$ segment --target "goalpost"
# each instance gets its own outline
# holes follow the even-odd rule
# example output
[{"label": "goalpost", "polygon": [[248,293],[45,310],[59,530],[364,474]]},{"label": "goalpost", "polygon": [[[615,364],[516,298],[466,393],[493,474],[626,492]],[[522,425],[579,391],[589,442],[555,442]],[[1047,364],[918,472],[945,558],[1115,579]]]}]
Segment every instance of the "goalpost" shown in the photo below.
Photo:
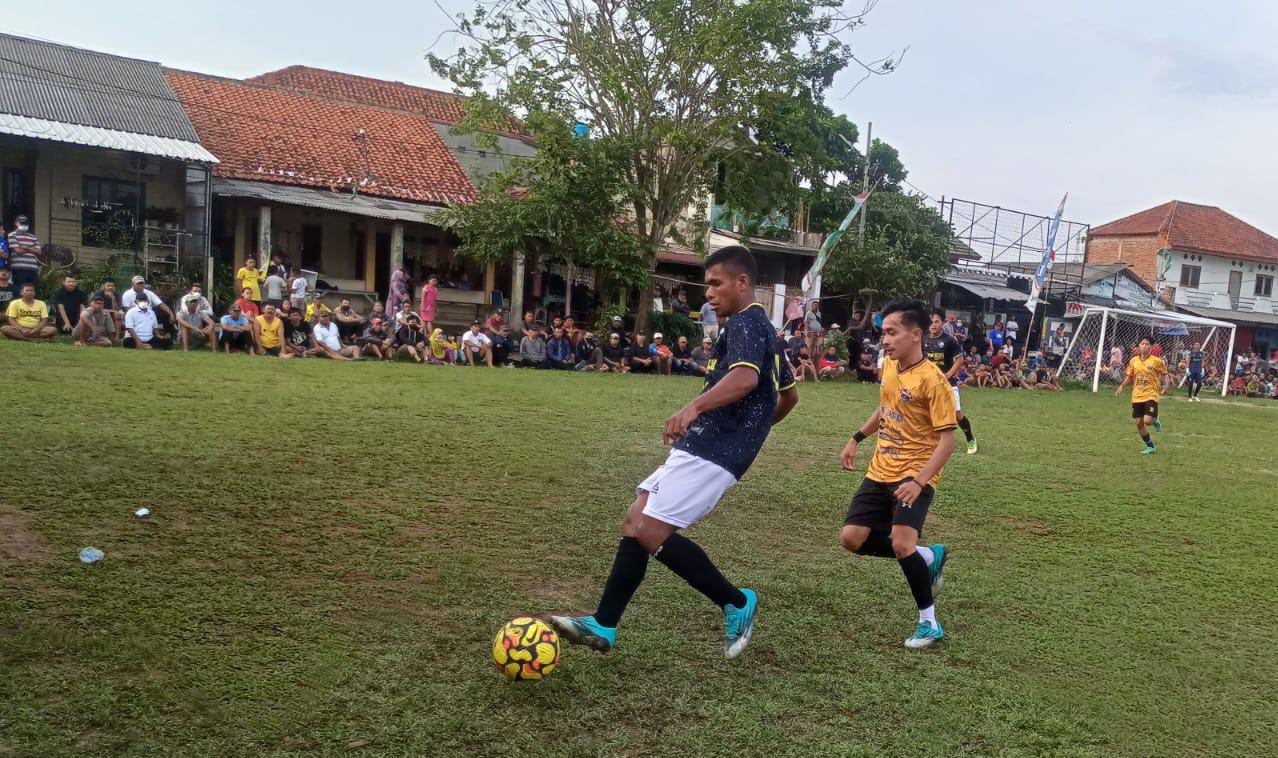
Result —
[{"label": "goalpost", "polygon": [[1127,364],[1142,337],[1149,337],[1161,350],[1161,354],[1178,386],[1185,381],[1189,351],[1196,342],[1204,354],[1204,387],[1226,395],[1237,325],[1222,321],[1170,312],[1143,312],[1101,307],[1087,307],[1057,370],[1057,379],[1089,382],[1094,393],[1102,383],[1114,386],[1122,382]]}]

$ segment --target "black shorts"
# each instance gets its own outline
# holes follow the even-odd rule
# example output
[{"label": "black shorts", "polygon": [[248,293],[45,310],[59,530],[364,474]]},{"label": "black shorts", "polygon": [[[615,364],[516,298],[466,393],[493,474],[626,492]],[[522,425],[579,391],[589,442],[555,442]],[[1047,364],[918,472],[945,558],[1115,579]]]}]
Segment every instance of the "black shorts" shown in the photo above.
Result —
[{"label": "black shorts", "polygon": [[1132,419],[1140,419],[1147,415],[1157,419],[1158,415],[1159,405],[1157,401],[1144,401],[1146,402],[1132,403]]},{"label": "black shorts", "polygon": [[276,347],[274,348],[265,348],[264,351],[265,355],[270,356],[276,357],[280,355],[281,351],[281,347]]},{"label": "black shorts", "polygon": [[901,482],[887,484],[874,481],[866,478],[853,497],[843,524],[848,525],[868,527],[875,532],[890,532],[893,525],[901,524],[913,527],[921,534],[935,491],[931,485],[925,486],[913,504],[907,505],[897,500],[893,492]]}]

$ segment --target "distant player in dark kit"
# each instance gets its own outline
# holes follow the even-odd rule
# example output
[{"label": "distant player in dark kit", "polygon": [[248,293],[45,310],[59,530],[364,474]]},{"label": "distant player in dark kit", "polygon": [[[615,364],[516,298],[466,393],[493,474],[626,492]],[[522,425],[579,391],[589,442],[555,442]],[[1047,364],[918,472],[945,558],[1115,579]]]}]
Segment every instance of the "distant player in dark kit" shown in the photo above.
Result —
[{"label": "distant player in dark kit", "polygon": [[957,377],[964,370],[965,360],[962,345],[953,337],[943,331],[947,315],[943,309],[936,308],[931,311],[931,320],[928,334],[923,343],[924,355],[941,370],[951,387],[953,395],[958,426],[964,433],[967,443],[967,454],[975,454],[978,449],[969,421],[962,410]]},{"label": "distant player in dark kit", "polygon": [[707,375],[701,393],[666,421],[662,441],[674,445],[665,463],[640,484],[621,525],[622,537],[597,610],[591,616],[551,616],[550,622],[566,640],[606,653],[615,646],[617,625],[625,608],[643,580],[651,555],[724,610],[726,658],[735,658],[743,651],[752,635],[758,600],[753,590],[738,588],[726,579],[697,544],[677,532],[706,518],[724,494],[746,473],[773,427],[797,405],[798,397],[790,367],[776,352],[774,330],[763,307],[752,301],[757,274],[755,259],[745,247],[731,245],[712,254],[705,261],[706,297],[723,325],[707,365]]},{"label": "distant player in dark kit", "polygon": [[863,482],[853,497],[841,533],[841,542],[848,551],[861,555],[897,559],[919,610],[916,631],[903,643],[910,648],[926,648],[943,638],[943,630],[935,615],[934,596],[942,584],[942,572],[948,555],[942,543],[926,547],[917,545],[943,468],[954,451],[956,418],[954,395],[943,372],[924,355],[923,344],[930,320],[926,307],[920,300],[891,301],[883,310],[883,346],[886,354],[878,408],[842,449],[841,462],[843,469],[852,471],[859,442],[877,432],[877,446]]},{"label": "distant player in dark kit", "polygon": [[1159,401],[1170,381],[1170,376],[1162,358],[1152,354],[1152,341],[1147,337],[1140,340],[1137,353],[1129,360],[1124,379],[1115,392],[1120,396],[1129,382],[1133,384],[1131,400],[1132,418],[1136,421],[1137,431],[1145,445],[1142,455],[1156,454],[1157,449],[1150,436],[1147,427],[1152,427],[1157,432],[1161,432],[1162,426],[1159,416]]},{"label": "distant player in dark kit", "polygon": [[1189,402],[1200,402],[1199,396],[1204,382],[1204,365],[1205,357],[1199,342],[1194,342],[1188,356],[1187,378],[1188,398]]}]

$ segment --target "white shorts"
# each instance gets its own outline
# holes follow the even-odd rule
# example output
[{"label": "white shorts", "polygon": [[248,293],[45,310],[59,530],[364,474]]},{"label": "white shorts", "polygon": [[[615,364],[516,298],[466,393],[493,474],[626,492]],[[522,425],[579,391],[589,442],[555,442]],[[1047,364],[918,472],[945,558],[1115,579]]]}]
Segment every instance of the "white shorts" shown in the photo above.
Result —
[{"label": "white shorts", "polygon": [[637,494],[647,492],[648,498],[642,514],[679,528],[689,527],[709,515],[721,497],[738,481],[729,471],[714,463],[681,450],[676,449],[671,451],[665,463],[637,486]]},{"label": "white shorts", "polygon": [[951,384],[951,387],[953,394],[956,412],[961,412],[961,405],[959,387]]}]

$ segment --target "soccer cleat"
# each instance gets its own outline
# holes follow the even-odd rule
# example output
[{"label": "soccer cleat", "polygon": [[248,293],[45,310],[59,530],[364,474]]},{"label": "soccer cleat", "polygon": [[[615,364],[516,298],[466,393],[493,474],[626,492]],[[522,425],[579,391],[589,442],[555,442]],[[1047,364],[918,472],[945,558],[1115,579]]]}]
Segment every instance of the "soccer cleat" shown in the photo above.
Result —
[{"label": "soccer cleat", "polygon": [[1140,453],[1144,455],[1149,455],[1153,454],[1157,452],[1156,446],[1151,444],[1145,447]]},{"label": "soccer cleat", "polygon": [[754,621],[758,605],[757,593],[749,589],[742,588],[741,591],[746,599],[746,605],[740,609],[730,605],[724,606],[724,617],[726,636],[724,652],[726,658],[733,659],[740,655],[748,644],[753,631]]},{"label": "soccer cleat", "polygon": [[552,616],[548,617],[550,622],[562,638],[573,644],[587,646],[601,653],[609,653],[615,645],[616,639],[616,628],[606,627],[598,623],[593,615],[587,616]]},{"label": "soccer cleat", "polygon": [[948,555],[945,545],[939,543],[930,546],[934,557],[933,561],[929,568],[932,584],[932,593],[934,597],[939,593],[943,585],[943,571]]},{"label": "soccer cleat", "polygon": [[978,450],[977,442],[974,440],[967,442],[967,454],[970,455],[975,454]]},{"label": "soccer cleat", "polygon": [[944,634],[939,622],[920,621],[913,635],[904,642],[906,648],[917,649],[929,647],[942,639]]},{"label": "soccer cleat", "polygon": [[1162,425],[1160,420],[1156,417],[1153,418],[1152,426],[1155,432],[1162,432]]}]

